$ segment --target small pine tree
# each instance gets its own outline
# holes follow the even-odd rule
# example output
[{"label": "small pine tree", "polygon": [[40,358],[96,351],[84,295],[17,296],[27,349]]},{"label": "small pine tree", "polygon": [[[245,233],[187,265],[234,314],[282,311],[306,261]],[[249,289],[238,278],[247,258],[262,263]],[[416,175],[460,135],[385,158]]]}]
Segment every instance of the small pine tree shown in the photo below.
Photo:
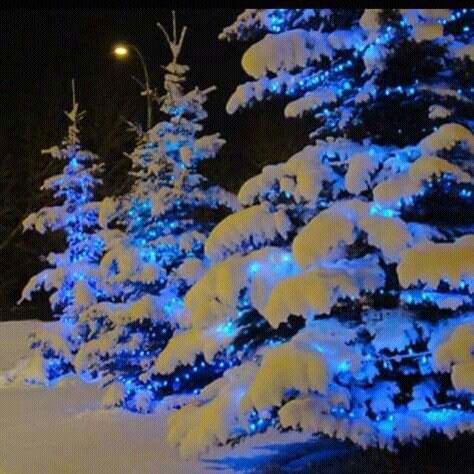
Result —
[{"label": "small pine tree", "polygon": [[35,365],[39,370],[44,369],[43,374],[29,371],[28,379],[33,382],[45,383],[74,370],[70,362],[70,351],[74,349],[75,344],[70,333],[71,326],[77,321],[79,313],[105,296],[105,290],[102,286],[98,264],[105,249],[104,235],[99,231],[97,202],[93,202],[95,188],[102,183],[97,176],[103,169],[96,155],[81,148],[79,136],[79,124],[84,117],[86,111],[79,111],[79,105],[76,101],[74,79],[72,85],[73,102],[71,111],[65,113],[70,122],[67,135],[63,141],[61,147],[55,146],[41,152],[66,163],[62,173],[45,180],[41,190],[50,190],[59,204],[51,207],[46,207],[28,216],[23,222],[24,230],[33,229],[40,233],[59,230],[63,231],[66,237],[67,247],[63,254],[48,254],[47,261],[52,266],[32,277],[23,291],[21,300],[30,299],[33,292],[43,290],[51,292],[50,301],[54,317],[60,320],[58,327],[58,334],[46,333],[33,344],[38,349],[30,369]]}]

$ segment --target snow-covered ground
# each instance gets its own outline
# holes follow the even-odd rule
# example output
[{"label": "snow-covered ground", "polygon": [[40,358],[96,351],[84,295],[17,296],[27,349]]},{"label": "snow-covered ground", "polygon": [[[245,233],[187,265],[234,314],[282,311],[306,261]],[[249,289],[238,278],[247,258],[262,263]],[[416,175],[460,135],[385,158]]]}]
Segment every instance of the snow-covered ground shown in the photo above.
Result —
[{"label": "snow-covered ground", "polygon": [[[245,441],[233,448],[227,447],[213,449],[200,460],[180,460],[177,450],[166,444],[165,435],[167,409],[159,410],[155,415],[136,415],[118,410],[105,410],[100,407],[101,392],[98,388],[71,379],[52,389],[22,385],[2,384],[0,378],[0,474],[16,474],[33,473],[37,474],[140,473],[171,473],[232,472],[247,472],[267,466],[285,466],[289,469],[341,453],[347,449],[344,444],[313,438],[297,433],[278,434],[271,432]],[[43,324],[36,321],[0,323],[0,372],[11,369],[23,358],[28,357],[29,352],[27,335]]]}]

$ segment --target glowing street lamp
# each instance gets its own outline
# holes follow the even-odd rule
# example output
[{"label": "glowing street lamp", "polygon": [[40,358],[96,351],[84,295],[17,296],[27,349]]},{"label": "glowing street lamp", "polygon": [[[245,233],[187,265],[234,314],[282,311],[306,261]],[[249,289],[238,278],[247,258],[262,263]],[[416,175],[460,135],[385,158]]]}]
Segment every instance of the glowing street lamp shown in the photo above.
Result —
[{"label": "glowing street lamp", "polygon": [[136,46],[132,44],[127,42],[125,42],[118,44],[114,47],[113,52],[118,58],[125,58],[129,53],[131,48],[137,55],[140,61],[143,68],[145,79],[145,88],[146,90],[141,93],[147,97],[147,130],[151,129],[152,123],[152,92],[149,81],[149,77],[148,70],[144,58],[142,54]]},{"label": "glowing street lamp", "polygon": [[128,55],[128,49],[124,46],[120,45],[115,47],[114,52],[115,55],[120,57]]}]

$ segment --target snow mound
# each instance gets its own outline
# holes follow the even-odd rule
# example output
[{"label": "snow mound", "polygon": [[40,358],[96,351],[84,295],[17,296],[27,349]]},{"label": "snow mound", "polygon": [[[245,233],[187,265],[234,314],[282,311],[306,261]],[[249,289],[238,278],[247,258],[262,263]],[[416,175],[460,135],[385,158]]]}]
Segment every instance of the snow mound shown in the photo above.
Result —
[{"label": "snow mound", "polygon": [[355,225],[361,216],[368,215],[369,204],[365,202],[357,200],[351,200],[338,203],[336,203],[328,209],[320,213],[305,226],[298,234],[293,241],[292,248],[293,254],[296,261],[300,266],[305,267],[315,263],[327,260],[334,261],[344,257],[346,245],[352,243],[356,236]]},{"label": "snow mound", "polygon": [[474,136],[468,129],[461,125],[456,123],[450,123],[442,125],[434,132],[420,141],[419,145],[423,153],[432,154],[445,149],[449,150],[458,143],[464,143],[470,152],[474,154]]},{"label": "snow mound", "polygon": [[308,319],[313,316],[321,314],[328,314],[340,298],[347,298],[357,299],[363,290],[370,292],[385,286],[385,275],[378,263],[378,259],[370,256],[358,260],[346,261],[342,260],[336,264],[327,264],[318,268],[308,270],[301,274],[287,278],[278,283],[272,291],[262,314],[273,327],[277,328],[279,324],[286,321],[290,315],[300,315]]},{"label": "snow mound", "polygon": [[246,73],[255,78],[265,75],[267,71],[275,73],[281,69],[291,70],[297,67],[304,67],[312,61],[319,60],[324,56],[332,58],[333,54],[333,50],[327,40],[327,34],[314,31],[308,31],[300,29],[284,32],[278,35],[268,34],[260,41],[249,48],[242,57],[242,67]]},{"label": "snow mound", "polygon": [[259,247],[270,243],[279,237],[285,239],[292,227],[292,225],[284,209],[275,212],[271,212],[269,206],[265,203],[248,208],[229,216],[219,223],[212,231],[205,244],[205,252],[207,256],[214,260],[219,260],[230,254],[235,252],[252,243],[254,247]]},{"label": "snow mound", "polygon": [[432,156],[423,156],[410,165],[408,171],[403,172],[392,178],[377,185],[374,189],[374,200],[385,205],[389,205],[394,206],[399,204],[402,199],[408,199],[413,196],[422,193],[425,182],[430,180],[434,176],[440,176],[443,174],[449,174],[455,177],[458,182],[474,182],[469,174],[463,171],[457,166],[443,159]]},{"label": "snow mound", "polygon": [[474,394],[474,357],[473,353],[474,343],[474,322],[469,322],[458,326],[450,332],[446,340],[436,347],[434,354],[436,368],[441,371],[451,371],[451,377],[454,387],[458,390],[463,390]]},{"label": "snow mound", "polygon": [[398,277],[402,286],[407,287],[411,285],[417,285],[419,281],[426,283],[432,288],[436,289],[439,283],[444,280],[453,287],[458,288],[466,284],[472,288],[474,284],[474,235],[467,235],[451,243],[442,243],[422,242],[412,248],[401,251],[401,261],[397,268]]},{"label": "snow mound", "polygon": [[243,205],[251,205],[260,200],[276,198],[282,193],[292,197],[297,202],[305,202],[314,203],[322,190],[325,182],[330,183],[336,181],[337,177],[328,164],[322,163],[320,155],[320,147],[314,146],[307,146],[284,163],[276,165],[270,165],[263,168],[262,173],[246,181],[239,191],[238,198]]},{"label": "snow mound", "polygon": [[268,247],[250,253],[244,257],[240,255],[234,255],[223,261],[217,263],[189,290],[184,299],[186,308],[191,315],[192,328],[208,328],[220,323],[231,322],[236,316],[239,297],[243,289],[250,289],[251,300],[253,305],[258,308],[263,308],[271,290],[276,283],[290,274],[296,273],[298,269],[292,258],[290,253],[279,248]]},{"label": "snow mound", "polygon": [[192,458],[208,451],[211,446],[218,444],[224,444],[230,436],[242,430],[241,426],[246,421],[241,417],[239,407],[241,399],[255,375],[255,364],[247,363],[239,367],[226,371],[223,377],[210,384],[201,392],[196,401],[185,406],[170,415],[168,419],[167,440],[172,445],[179,446],[179,453],[185,458]]},{"label": "snow mound", "polygon": [[330,379],[326,362],[321,353],[289,343],[271,349],[264,354],[263,360],[252,384],[240,403],[240,409],[245,412],[249,411],[254,408],[260,411],[273,406],[281,406],[286,390],[293,388],[303,392],[315,390],[323,394],[327,393],[327,386]]}]

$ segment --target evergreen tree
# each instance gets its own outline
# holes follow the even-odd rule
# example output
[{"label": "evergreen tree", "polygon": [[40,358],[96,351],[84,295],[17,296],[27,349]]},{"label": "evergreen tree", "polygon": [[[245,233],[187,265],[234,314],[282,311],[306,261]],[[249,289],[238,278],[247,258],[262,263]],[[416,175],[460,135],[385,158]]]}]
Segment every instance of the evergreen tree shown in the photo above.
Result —
[{"label": "evergreen tree", "polygon": [[225,142],[218,134],[198,136],[203,128],[200,122],[208,116],[203,106],[214,87],[201,90],[197,87],[185,93],[183,85],[189,68],[177,62],[187,28],[177,38],[176,21],[173,12],[173,36],[169,36],[166,30],[159,24],[170,47],[173,60],[165,67],[164,96],[155,98],[166,118],[144,132],[136,125],[130,124],[137,134],[138,141],[136,149],[130,154],[135,182],[130,193],[119,199],[108,198],[101,205],[100,219],[103,226],[118,228],[117,236],[111,240],[100,265],[103,278],[110,284],[120,286],[119,297],[93,305],[82,312],[76,332],[82,337],[82,343],[73,363],[83,378],[95,380],[100,378],[106,382],[114,382],[105,396],[106,404],[123,406],[131,410],[150,411],[155,400],[173,389],[166,377],[150,380],[152,364],[173,333],[184,324],[183,298],[190,287],[205,271],[208,263],[204,256],[203,246],[206,237],[216,223],[238,207],[236,197],[217,186],[206,185],[206,180],[198,171],[198,165],[202,160],[214,158]]},{"label": "evergreen tree", "polygon": [[190,321],[187,329],[173,336],[153,364],[154,380],[167,376],[176,381],[175,392],[196,392],[193,401],[170,415],[168,438],[186,455],[204,450],[211,444],[231,442],[274,426],[281,429],[296,428],[351,440],[362,446],[377,445],[393,448],[397,443],[417,440],[436,429],[451,437],[459,432],[472,430],[474,417],[473,340],[474,235],[473,126],[473,59],[472,10],[413,10],[273,9],[245,11],[234,24],[224,30],[221,38],[257,41],[243,54],[242,65],[253,80],[238,87],[226,106],[229,113],[279,94],[289,97],[285,115],[315,121],[314,142],[282,164],[267,167],[243,185],[237,197],[245,208],[223,220],[213,230],[203,246],[212,265],[209,271],[188,291],[183,301]]},{"label": "evergreen tree", "polygon": [[31,278],[24,290],[20,302],[25,299],[30,299],[33,292],[44,290],[50,293],[50,302],[54,317],[61,321],[54,327],[57,334],[46,332],[40,336],[34,344],[37,350],[24,374],[26,380],[35,383],[47,383],[73,370],[70,359],[70,351],[74,349],[74,341],[71,337],[71,329],[82,311],[105,296],[98,265],[105,248],[104,234],[99,231],[97,203],[92,201],[94,197],[94,191],[101,182],[97,175],[102,169],[98,156],[81,148],[79,136],[79,123],[84,117],[86,111],[79,111],[79,105],[76,101],[73,79],[73,99],[72,108],[66,115],[70,122],[67,135],[62,142],[61,147],[55,146],[41,152],[65,163],[63,172],[45,180],[41,189],[51,191],[58,204],[51,207],[46,207],[28,216],[23,223],[24,230],[33,229],[40,233],[59,230],[64,232],[67,246],[65,252],[60,254],[50,253],[47,258],[50,267]]}]

